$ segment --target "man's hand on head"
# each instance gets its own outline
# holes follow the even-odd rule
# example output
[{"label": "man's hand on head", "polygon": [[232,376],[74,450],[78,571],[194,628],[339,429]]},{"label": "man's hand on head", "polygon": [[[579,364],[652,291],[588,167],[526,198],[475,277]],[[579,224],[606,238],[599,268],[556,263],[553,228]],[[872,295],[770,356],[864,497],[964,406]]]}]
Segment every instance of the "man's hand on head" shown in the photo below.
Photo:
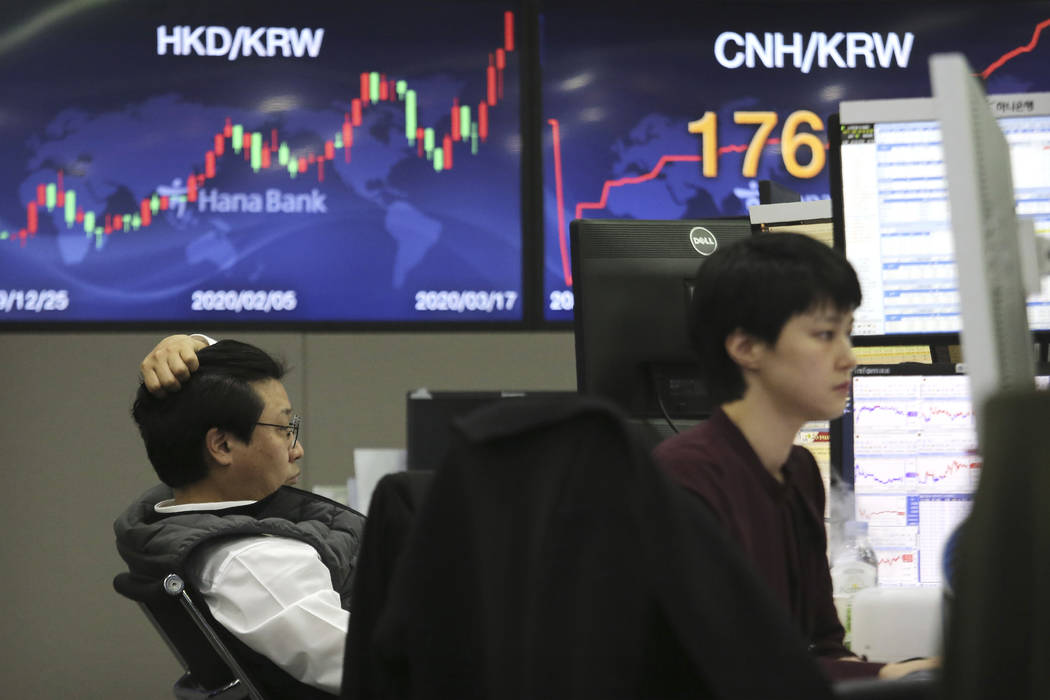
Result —
[{"label": "man's hand on head", "polygon": [[161,398],[172,392],[180,390],[182,385],[199,366],[196,351],[208,346],[208,342],[201,336],[173,335],[162,339],[145,358],[140,365],[140,371],[143,382],[150,393]]}]

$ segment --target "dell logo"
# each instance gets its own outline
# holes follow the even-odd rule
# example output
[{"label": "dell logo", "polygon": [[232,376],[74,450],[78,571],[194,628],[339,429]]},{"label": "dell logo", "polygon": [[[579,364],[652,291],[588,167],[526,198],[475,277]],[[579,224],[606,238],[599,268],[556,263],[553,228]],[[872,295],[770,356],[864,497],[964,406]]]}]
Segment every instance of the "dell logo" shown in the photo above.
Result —
[{"label": "dell logo", "polygon": [[707,256],[712,254],[716,251],[718,244],[717,240],[712,232],[703,227],[698,226],[691,229],[689,236],[690,242],[692,246],[700,255]]}]

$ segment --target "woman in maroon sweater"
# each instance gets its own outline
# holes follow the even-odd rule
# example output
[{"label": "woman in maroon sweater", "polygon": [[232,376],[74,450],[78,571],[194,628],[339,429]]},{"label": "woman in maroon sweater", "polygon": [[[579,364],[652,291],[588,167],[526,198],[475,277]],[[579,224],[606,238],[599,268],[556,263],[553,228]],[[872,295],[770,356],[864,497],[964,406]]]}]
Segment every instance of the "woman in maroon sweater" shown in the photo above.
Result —
[{"label": "woman in maroon sweater", "polygon": [[805,422],[841,416],[848,393],[850,374],[856,363],[850,344],[854,309],[860,305],[861,293],[855,271],[841,255],[821,243],[799,234],[764,234],[717,251],[699,267],[692,304],[690,331],[710,397],[721,406],[708,421],[657,446],[655,459],[672,479],[702,499],[752,560],[758,572],[799,625],[830,679],[870,676],[893,678],[937,664],[933,659],[885,665],[868,663],[851,654],[842,644],[844,632],[834,609],[823,519],[825,493],[813,455],[792,442]]}]

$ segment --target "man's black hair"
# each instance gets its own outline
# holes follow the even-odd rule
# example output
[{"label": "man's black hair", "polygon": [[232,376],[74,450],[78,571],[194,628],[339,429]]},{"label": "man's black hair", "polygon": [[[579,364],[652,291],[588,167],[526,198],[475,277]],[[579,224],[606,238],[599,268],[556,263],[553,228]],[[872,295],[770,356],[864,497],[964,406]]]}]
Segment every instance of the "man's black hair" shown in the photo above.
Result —
[{"label": "man's black hair", "polygon": [[208,430],[214,427],[226,430],[244,442],[250,442],[254,428],[264,408],[263,400],[251,383],[270,379],[281,380],[286,370],[282,363],[255,346],[232,340],[223,340],[198,352],[199,368],[183,385],[181,389],[163,398],[152,396],[141,383],[132,408],[132,415],[144,440],[148,456],[161,481],[174,489],[197,482],[207,476],[208,467],[204,457],[204,441]]},{"label": "man's black hair", "polygon": [[775,344],[784,326],[793,316],[827,305],[841,312],[851,311],[861,304],[861,291],[856,273],[843,255],[820,242],[800,233],[757,234],[718,250],[699,266],[690,312],[690,339],[700,362],[702,376],[710,396],[717,404],[741,398],[746,388],[741,370],[726,351],[725,341],[732,332],[739,329],[771,345]]}]

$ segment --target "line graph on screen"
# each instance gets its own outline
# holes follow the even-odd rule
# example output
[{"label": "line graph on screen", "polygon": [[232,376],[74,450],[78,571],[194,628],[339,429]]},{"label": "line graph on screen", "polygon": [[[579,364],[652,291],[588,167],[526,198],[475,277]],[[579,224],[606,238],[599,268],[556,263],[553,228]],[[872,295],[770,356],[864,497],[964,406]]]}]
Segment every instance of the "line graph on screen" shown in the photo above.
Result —
[{"label": "line graph on screen", "polygon": [[[666,168],[682,164],[704,164],[704,156],[697,154],[664,154],[649,171],[639,175],[604,180],[599,189],[600,195],[597,200],[578,202],[567,208],[564,199],[564,181],[562,165],[562,140],[559,119],[547,118],[547,124],[550,129],[554,164],[555,196],[557,210],[557,229],[562,279],[566,287],[572,288],[572,281],[565,216],[566,211],[572,211],[577,219],[584,217],[586,213],[607,209],[611,193],[615,190],[643,184],[658,178]],[[1034,27],[1030,40],[1025,44],[1012,48],[990,63],[980,74],[985,79],[1017,57],[1033,51],[1038,47],[1043,30],[1050,26],[1050,18],[1039,23]],[[748,152],[748,144],[731,144],[704,151],[709,161],[724,155]],[[769,138],[764,141],[764,146],[781,147],[781,139]],[[799,133],[803,137],[816,135],[808,133]],[[821,145],[825,151],[829,145],[825,142]]]}]

